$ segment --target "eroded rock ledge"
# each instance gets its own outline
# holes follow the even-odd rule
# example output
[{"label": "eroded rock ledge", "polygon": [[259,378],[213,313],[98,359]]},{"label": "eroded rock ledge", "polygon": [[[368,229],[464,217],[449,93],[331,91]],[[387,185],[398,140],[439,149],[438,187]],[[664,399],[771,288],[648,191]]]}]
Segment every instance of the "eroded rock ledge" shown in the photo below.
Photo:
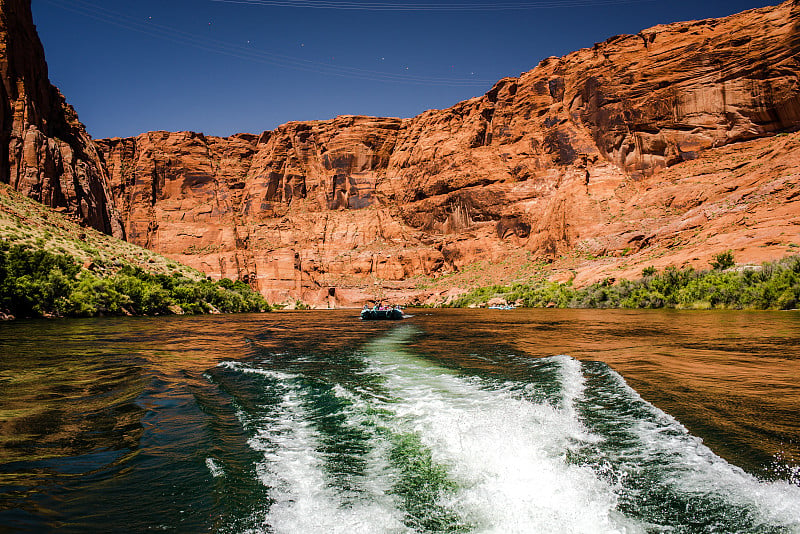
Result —
[{"label": "eroded rock ledge", "polygon": [[742,261],[768,260],[797,250],[798,238],[798,130],[800,119],[800,2],[794,0],[721,19],[669,24],[614,38],[560,58],[549,58],[517,78],[503,78],[485,95],[408,119],[343,116],[329,121],[293,122],[267,132],[219,138],[190,132],[149,132],[133,138],[92,141],[59,92],[49,84],[44,56],[25,0],[0,0],[2,146],[9,146],[0,160],[0,179],[44,203],[67,210],[86,223],[199,268],[211,276],[247,279],[272,301],[298,298],[323,306],[348,304],[380,292],[419,299],[428,297],[443,277],[485,270],[487,279],[506,280],[532,272],[530,266],[549,262],[552,276],[582,283],[608,276],[636,276],[643,265],[702,263],[719,251],[731,247]]},{"label": "eroded rock ledge", "polygon": [[[793,169],[795,137],[772,146],[762,171],[712,162],[708,174],[691,164],[714,152],[735,162],[737,151],[720,148],[795,130],[800,124],[800,3],[791,1],[721,19],[658,26],[633,35],[618,36],[560,58],[548,58],[520,77],[502,79],[486,95],[409,119],[342,117],[329,121],[290,123],[265,133],[218,138],[192,133],[151,132],[134,138],[100,140],[111,179],[113,197],[122,212],[128,239],[175,257],[213,275],[250,279],[270,298],[300,297],[320,303],[352,301],[374,291],[373,285],[456,271],[476,262],[553,261],[566,255],[617,258],[650,249],[656,257],[699,231],[710,230],[729,193],[761,187],[777,177],[765,167]],[[749,203],[748,221],[714,229],[720,242],[681,260],[700,261],[728,245],[754,249],[774,238],[745,234],[760,218]],[[797,204],[775,193],[763,201],[765,209],[784,210],[788,221],[798,213]],[[796,167],[781,187],[791,191],[797,182]],[[586,271],[587,280],[607,273],[604,267]]]}]

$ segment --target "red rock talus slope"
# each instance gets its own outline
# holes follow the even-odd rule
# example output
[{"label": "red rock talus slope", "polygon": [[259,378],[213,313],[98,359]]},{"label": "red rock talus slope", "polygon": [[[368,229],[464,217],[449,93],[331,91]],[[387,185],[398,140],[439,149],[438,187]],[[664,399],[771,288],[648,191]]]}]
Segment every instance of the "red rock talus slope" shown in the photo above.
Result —
[{"label": "red rock talus slope", "polygon": [[85,223],[107,233],[122,237],[122,225],[108,195],[107,178],[104,166],[96,147],[80,122],[73,108],[68,105],[58,89],[50,84],[43,49],[32,21],[30,0],[0,0],[0,181],[49,206],[63,209]]},{"label": "red rock talus slope", "polygon": [[320,304],[346,304],[382,291],[410,294],[433,279],[485,268],[501,279],[516,276],[538,261],[549,261],[560,277],[586,282],[605,276],[637,274],[642,266],[689,262],[703,265],[713,253],[732,247],[740,261],[765,259],[790,253],[799,244],[798,135],[800,116],[800,1],[788,1],[778,6],[749,11],[723,19],[671,24],[612,39],[561,58],[549,58],[518,78],[503,78],[487,95],[409,119],[342,117],[329,121],[290,123],[263,134],[215,138],[193,133],[150,132],[134,138],[99,141],[129,239],[201,269],[212,275],[251,279],[270,299],[300,298]]}]

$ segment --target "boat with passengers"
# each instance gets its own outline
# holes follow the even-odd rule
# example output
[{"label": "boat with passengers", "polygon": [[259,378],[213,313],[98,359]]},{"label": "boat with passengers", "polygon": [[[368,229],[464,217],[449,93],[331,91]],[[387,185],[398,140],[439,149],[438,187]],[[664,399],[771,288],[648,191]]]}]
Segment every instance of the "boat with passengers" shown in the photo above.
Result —
[{"label": "boat with passengers", "polygon": [[361,320],[399,320],[404,318],[403,310],[398,306],[384,306],[378,303],[371,307],[365,305],[361,312]]}]

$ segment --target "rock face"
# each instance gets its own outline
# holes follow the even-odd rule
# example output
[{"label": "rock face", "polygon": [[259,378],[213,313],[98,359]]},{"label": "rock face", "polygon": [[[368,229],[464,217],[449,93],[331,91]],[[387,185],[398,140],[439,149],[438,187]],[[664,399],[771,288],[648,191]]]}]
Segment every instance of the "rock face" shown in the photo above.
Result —
[{"label": "rock face", "polygon": [[637,277],[643,266],[705,265],[712,254],[731,248],[740,262],[765,260],[797,252],[800,239],[800,0],[715,20],[670,24],[614,38],[560,58],[549,58],[519,77],[500,80],[486,95],[407,119],[343,116],[329,121],[293,122],[267,132],[218,138],[190,132],[150,132],[133,138],[92,141],[61,94],[48,81],[47,68],[27,0],[0,0],[0,180],[49,206],[60,207],[94,227],[175,258],[213,276],[246,279],[273,301],[300,299],[318,306],[342,306],[377,295],[415,301],[453,293],[458,287],[541,275],[582,284],[608,277]]},{"label": "rock face", "polygon": [[0,0],[0,181],[49,206],[63,209],[85,223],[117,237],[123,237],[121,221],[108,194],[107,177],[100,154],[72,107],[67,104],[58,89],[50,84],[43,49],[33,24],[29,0]]},{"label": "rock face", "polygon": [[150,132],[134,138],[99,140],[107,164],[113,193],[129,239],[201,269],[211,275],[247,279],[273,300],[300,298],[322,306],[347,304],[379,293],[412,295],[421,283],[483,267],[508,280],[536,261],[550,262],[559,276],[586,283],[610,275],[636,275],[643,264],[702,263],[718,251],[733,247],[739,261],[783,256],[800,244],[798,135],[784,135],[800,127],[800,4],[797,0],[720,19],[657,26],[634,35],[619,36],[560,58],[549,58],[518,78],[503,78],[486,95],[409,119],[342,117],[329,121],[290,123],[263,134],[215,138],[193,133]]}]

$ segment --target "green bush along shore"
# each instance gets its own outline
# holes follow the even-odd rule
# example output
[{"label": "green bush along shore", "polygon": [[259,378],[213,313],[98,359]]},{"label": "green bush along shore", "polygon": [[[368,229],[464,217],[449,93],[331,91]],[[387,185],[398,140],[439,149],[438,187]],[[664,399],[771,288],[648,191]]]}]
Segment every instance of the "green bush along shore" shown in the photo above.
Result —
[{"label": "green bush along shore", "polygon": [[110,273],[96,273],[83,267],[73,256],[24,246],[0,243],[0,313],[21,317],[124,315],[158,315],[179,313],[240,312],[268,311],[270,307],[264,298],[243,282],[226,279],[216,282],[205,279],[193,280],[177,272],[170,275],[149,273],[140,267],[128,265],[119,266]]},{"label": "green bush along shore", "polygon": [[557,283],[544,280],[477,288],[451,303],[451,307],[481,306],[493,298],[500,298],[529,307],[588,308],[667,308],[700,309],[722,308],[727,309],[796,309],[800,304],[800,256],[794,256],[752,267],[733,268],[733,256],[730,250],[717,255],[711,265],[714,269],[703,271],[687,268],[668,267],[661,272],[652,267],[645,268],[640,280],[618,280],[607,279],[584,288],[574,288],[571,283]]}]

